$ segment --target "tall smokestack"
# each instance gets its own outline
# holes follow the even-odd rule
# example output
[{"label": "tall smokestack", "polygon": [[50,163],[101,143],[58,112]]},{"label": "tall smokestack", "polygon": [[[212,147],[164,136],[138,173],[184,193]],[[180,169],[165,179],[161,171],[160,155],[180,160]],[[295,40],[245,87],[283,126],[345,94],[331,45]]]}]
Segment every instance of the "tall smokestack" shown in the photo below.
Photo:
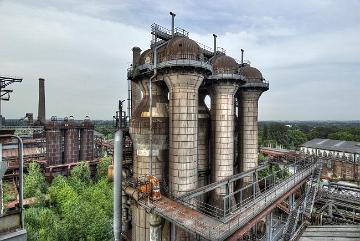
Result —
[{"label": "tall smokestack", "polygon": [[46,122],[45,105],[45,87],[44,82],[46,81],[42,78],[39,78],[39,95],[38,112],[38,121],[42,124],[44,124]]}]

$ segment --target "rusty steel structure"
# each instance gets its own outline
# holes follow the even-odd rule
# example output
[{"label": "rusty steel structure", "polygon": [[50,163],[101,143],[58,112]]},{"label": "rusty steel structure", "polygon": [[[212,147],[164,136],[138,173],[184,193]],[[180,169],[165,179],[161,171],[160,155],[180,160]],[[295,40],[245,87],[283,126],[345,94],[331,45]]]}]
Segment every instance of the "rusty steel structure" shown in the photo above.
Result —
[{"label": "rusty steel structure", "polygon": [[[210,48],[191,39],[188,32],[175,26],[175,13],[171,12],[172,26],[170,30],[156,24],[151,25],[152,42],[149,49],[142,52],[139,47],[134,47],[132,64],[128,71],[130,105],[128,111],[131,115],[129,129],[133,145],[133,164],[124,189],[125,193],[131,188],[140,192],[134,185],[134,178],[139,180],[152,175],[160,181],[161,199],[151,203],[158,203],[165,199],[173,200],[179,206],[183,202],[179,198],[200,188],[220,182],[257,167],[257,125],[257,102],[260,94],[268,89],[269,85],[261,75],[253,76],[254,68],[239,62],[225,54],[225,50],[216,46],[216,35],[214,35],[214,48]],[[131,203],[132,223],[132,240],[196,240],[203,236],[196,232],[189,232],[187,225],[181,225],[175,220],[156,212],[149,212],[149,205],[139,197]],[[202,203],[214,208],[214,215],[218,214],[217,210],[227,213],[231,209],[236,209],[238,195],[232,194],[237,191],[239,178],[229,184],[218,186],[185,204],[198,212],[202,212]],[[251,189],[257,183],[253,176],[245,182],[249,175],[242,177],[240,188]],[[205,100],[206,95],[211,100],[210,111]],[[234,102],[238,102],[245,109],[237,110]],[[250,98],[248,92],[256,94],[255,98]],[[242,113],[240,117],[236,119],[236,112]],[[239,130],[235,130],[235,126],[244,126]],[[240,147],[235,143],[243,143]],[[234,168],[239,165],[243,168]]]},{"label": "rusty steel structure", "polygon": [[13,91],[12,89],[8,89],[7,87],[12,84],[15,83],[21,83],[23,79],[21,78],[16,77],[4,76],[0,75],[0,127],[2,127],[3,122],[3,118],[1,110],[1,105],[2,101],[9,101],[10,99],[10,93],[14,92]]},{"label": "rusty steel structure", "polygon": [[92,161],[94,158],[94,127],[89,118],[87,116],[83,122],[76,121],[72,118],[64,118],[64,120],[59,120],[55,117],[52,117],[50,121],[46,122],[45,128],[46,146],[46,152],[48,165],[51,166],[71,163],[75,163],[79,161]]},{"label": "rusty steel structure", "polygon": [[[210,48],[195,41],[189,37],[189,32],[175,26],[175,13],[171,12],[171,30],[156,24],[151,25],[152,40],[149,49],[142,52],[138,46],[133,48],[133,62],[127,73],[131,99],[127,100],[131,105],[127,113],[131,113],[129,130],[133,146],[133,164],[123,168],[127,171],[122,186],[123,196],[127,200],[131,200],[131,205],[122,205],[125,223],[122,229],[123,234],[131,233],[131,237],[126,238],[136,241],[157,241],[164,240],[179,241],[202,240],[243,240],[256,239],[258,232],[262,233],[263,240],[290,240],[301,232],[305,223],[311,220],[320,187],[320,180],[324,171],[328,166],[328,160],[322,156],[307,155],[303,153],[271,149],[261,151],[269,156],[269,161],[258,164],[258,102],[261,95],[269,89],[269,84],[258,69],[250,65],[248,61],[244,61],[244,50],[241,50],[241,62],[237,61],[232,57],[227,55],[224,49],[217,47],[217,35],[213,34],[215,47]],[[286,217],[286,221],[279,221],[277,216],[281,211]],[[149,176],[159,181],[153,186],[149,181]],[[344,171],[335,170],[335,174],[345,176]],[[350,208],[340,213],[350,216]],[[345,168],[346,176],[350,172]]]}]

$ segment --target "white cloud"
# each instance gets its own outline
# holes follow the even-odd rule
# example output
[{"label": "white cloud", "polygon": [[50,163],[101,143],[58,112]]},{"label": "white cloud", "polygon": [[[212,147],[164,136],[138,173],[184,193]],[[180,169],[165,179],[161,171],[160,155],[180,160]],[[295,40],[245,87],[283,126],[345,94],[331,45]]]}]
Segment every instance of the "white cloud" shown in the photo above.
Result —
[{"label": "white cloud", "polygon": [[55,115],[59,116],[74,115],[79,118],[88,115],[97,119],[109,119],[113,114],[118,99],[127,99],[127,89],[126,70],[131,62],[131,48],[136,45],[144,49],[148,48],[151,37],[149,31],[150,24],[154,21],[169,27],[170,19],[168,13],[171,9],[177,13],[176,24],[190,31],[190,37],[212,47],[212,32],[218,33],[218,45],[227,49],[227,54],[240,59],[240,48],[246,49],[245,58],[250,59],[253,65],[259,68],[270,82],[271,89],[262,96],[260,102],[260,119],[360,119],[360,113],[356,110],[360,102],[356,97],[360,87],[357,81],[360,77],[359,63],[360,47],[360,26],[359,1],[348,1],[344,3],[337,1],[306,0],[301,2],[281,1],[240,1],[209,1],[205,4],[194,1],[136,1],[122,0],[95,1],[79,0],[48,1],[26,0],[15,2],[11,1],[0,1],[0,74],[18,75],[24,78],[24,82],[13,86],[12,100],[4,105],[3,111],[5,116],[19,118],[27,112],[37,112],[37,79],[43,76],[46,80],[47,106],[48,117]]},{"label": "white cloud", "polygon": [[[83,118],[87,114],[96,118],[111,118],[119,98],[125,98],[127,90],[126,70],[131,62],[131,49],[135,44],[145,48],[149,41],[143,36],[151,36],[146,31],[116,22],[104,20],[49,8],[38,8],[8,3],[2,5],[0,11],[0,29],[2,33],[7,33],[0,38],[1,52],[0,64],[1,74],[16,75],[24,78],[23,84],[13,86],[12,102],[4,103],[3,110],[6,116],[19,117],[26,112],[36,111],[37,101],[37,77],[44,77],[46,81],[47,115],[53,115],[64,116],[74,114],[79,118]],[[11,18],[5,16],[7,12],[11,12]]]}]

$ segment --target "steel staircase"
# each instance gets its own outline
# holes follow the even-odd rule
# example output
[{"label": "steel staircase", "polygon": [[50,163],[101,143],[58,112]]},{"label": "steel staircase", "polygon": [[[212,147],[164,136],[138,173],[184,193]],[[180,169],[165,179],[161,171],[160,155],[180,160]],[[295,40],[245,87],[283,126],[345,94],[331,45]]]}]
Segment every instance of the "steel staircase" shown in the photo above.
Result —
[{"label": "steel staircase", "polygon": [[307,217],[309,218],[311,215],[313,208],[316,196],[318,192],[320,184],[321,179],[322,167],[322,160],[320,160],[318,166],[319,164],[318,168],[315,169],[311,179],[310,181],[309,192],[307,195],[307,201],[304,207],[304,211],[303,214]]},{"label": "steel staircase", "polygon": [[285,225],[283,233],[283,240],[288,241],[292,239],[292,237],[297,229],[298,225],[299,219],[304,217],[310,217],[313,207],[316,195],[320,184],[322,168],[322,160],[319,160],[318,166],[313,172],[308,185],[306,187],[305,193],[298,202],[296,206],[290,210],[290,215],[289,213],[288,219]]}]

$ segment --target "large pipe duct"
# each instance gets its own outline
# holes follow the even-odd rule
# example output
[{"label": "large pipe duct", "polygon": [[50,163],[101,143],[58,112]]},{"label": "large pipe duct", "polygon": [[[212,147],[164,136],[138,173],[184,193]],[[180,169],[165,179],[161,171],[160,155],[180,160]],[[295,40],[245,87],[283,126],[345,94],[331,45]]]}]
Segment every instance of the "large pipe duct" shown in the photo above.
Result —
[{"label": "large pipe duct", "polygon": [[117,241],[121,241],[122,221],[122,165],[122,152],[123,142],[122,144],[123,135],[122,130],[118,130],[115,134],[114,141],[114,183],[113,181],[114,187],[114,204],[113,210],[114,214],[113,218],[114,226],[113,224],[114,240]]},{"label": "large pipe duct", "polygon": [[45,81],[43,78],[39,78],[39,94],[38,111],[38,120],[40,124],[45,124],[46,120],[45,105]]}]

